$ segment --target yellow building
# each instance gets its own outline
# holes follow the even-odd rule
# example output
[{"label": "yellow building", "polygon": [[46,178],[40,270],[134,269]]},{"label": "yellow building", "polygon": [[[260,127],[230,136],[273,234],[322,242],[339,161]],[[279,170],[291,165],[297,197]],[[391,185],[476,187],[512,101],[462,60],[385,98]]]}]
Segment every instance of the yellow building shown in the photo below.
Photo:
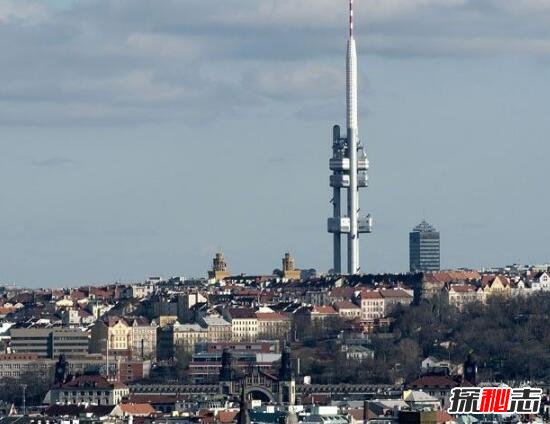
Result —
[{"label": "yellow building", "polygon": [[117,317],[109,317],[104,320],[99,320],[92,326],[90,342],[90,353],[101,353],[105,354],[108,350],[110,354],[123,353],[127,352],[136,357],[145,357],[150,358],[155,356],[156,348],[157,326],[154,322],[150,323],[143,317],[134,319],[129,322],[123,318]]},{"label": "yellow building", "polygon": [[483,296],[484,300],[493,295],[497,295],[506,296],[510,295],[511,291],[511,285],[509,280],[505,276],[499,275],[493,278],[489,278],[482,280],[482,284]]},{"label": "yellow building", "polygon": [[159,317],[159,327],[163,327],[167,325],[175,323],[177,320],[177,316],[173,315],[163,315]]},{"label": "yellow building", "polygon": [[226,308],[223,312],[224,318],[231,323],[232,339],[234,341],[256,341],[258,334],[258,320],[255,311],[250,308]]}]

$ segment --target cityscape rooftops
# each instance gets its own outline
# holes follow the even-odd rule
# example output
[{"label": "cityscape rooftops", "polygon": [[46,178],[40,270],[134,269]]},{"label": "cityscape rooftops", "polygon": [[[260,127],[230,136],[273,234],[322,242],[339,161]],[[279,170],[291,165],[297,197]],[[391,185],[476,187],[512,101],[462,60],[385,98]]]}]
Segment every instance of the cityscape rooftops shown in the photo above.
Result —
[{"label": "cityscape rooftops", "polygon": [[257,319],[263,321],[273,321],[288,320],[289,318],[284,314],[277,312],[257,312],[256,315]]},{"label": "cityscape rooftops", "polygon": [[359,306],[349,301],[342,301],[334,303],[334,307],[336,310],[347,309],[359,309]]},{"label": "cityscape rooftops", "polygon": [[251,319],[256,318],[256,313],[254,309],[252,308],[248,308],[242,307],[244,308],[227,308],[227,312],[229,315],[231,319]]},{"label": "cityscape rooftops", "polygon": [[58,388],[62,389],[85,388],[111,389],[126,388],[127,386],[117,381],[113,382],[108,381],[104,376],[97,374],[84,374],[76,376],[71,380],[65,383],[58,386]]},{"label": "cityscape rooftops", "polygon": [[399,288],[394,288],[396,289],[379,289],[380,293],[383,298],[412,298],[413,296],[404,290]]}]

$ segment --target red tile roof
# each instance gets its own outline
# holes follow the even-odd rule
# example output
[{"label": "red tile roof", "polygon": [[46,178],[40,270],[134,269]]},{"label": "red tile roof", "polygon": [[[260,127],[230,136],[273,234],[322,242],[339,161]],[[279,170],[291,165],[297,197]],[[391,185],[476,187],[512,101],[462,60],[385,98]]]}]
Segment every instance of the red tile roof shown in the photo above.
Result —
[{"label": "red tile roof", "polygon": [[352,416],[355,421],[363,421],[364,419],[364,409],[362,408],[359,408],[355,409],[349,409],[348,412],[349,415]]},{"label": "red tile roof", "polygon": [[453,290],[454,292],[465,293],[470,292],[474,292],[478,289],[475,286],[466,284],[452,284],[449,288],[449,290]]},{"label": "red tile roof", "polygon": [[336,297],[347,298],[351,298],[354,294],[356,290],[354,287],[344,286],[346,287],[336,287],[331,291],[329,295],[334,298]]},{"label": "red tile roof", "polygon": [[0,307],[0,315],[6,315],[13,312],[17,311],[17,308],[15,307]]},{"label": "red tile roof", "polygon": [[239,411],[220,410],[217,417],[219,422],[222,423],[230,423],[235,422],[237,416],[239,412]]},{"label": "red tile roof", "polygon": [[349,301],[343,301],[334,303],[335,310],[346,309],[359,309],[359,307],[355,304]]},{"label": "red tile roof", "polygon": [[481,280],[481,275],[477,271],[461,270],[455,271],[444,271],[433,273],[426,273],[423,277],[423,281],[427,282],[436,283],[444,283],[464,281]]},{"label": "red tile roof", "polygon": [[281,313],[275,312],[257,312],[256,315],[257,319],[263,321],[277,321],[288,320],[289,318],[285,315]]},{"label": "red tile roof", "polygon": [[119,405],[122,412],[126,415],[134,415],[147,416],[151,415],[155,413],[155,409],[151,405],[147,403],[124,403]]},{"label": "red tile roof", "polygon": [[495,276],[491,275],[491,276],[487,275],[482,278],[481,282],[483,287],[489,286],[490,288],[494,282],[498,280],[499,280],[504,287],[509,286],[510,282],[506,276],[500,275]]},{"label": "red tile roof", "polygon": [[447,422],[456,421],[452,416],[445,411],[441,410],[438,410],[437,413],[436,420],[437,418],[437,423],[443,423]]},{"label": "red tile roof", "polygon": [[324,314],[322,315],[329,314],[338,314],[332,306],[314,306],[311,312],[313,314]]},{"label": "red tile roof", "polygon": [[411,295],[402,289],[380,289],[380,294],[385,298],[402,298],[411,299],[412,297]]},{"label": "red tile roof", "polygon": [[361,290],[361,299],[382,299],[382,296],[378,290],[374,291],[367,290],[363,290],[362,292]]}]

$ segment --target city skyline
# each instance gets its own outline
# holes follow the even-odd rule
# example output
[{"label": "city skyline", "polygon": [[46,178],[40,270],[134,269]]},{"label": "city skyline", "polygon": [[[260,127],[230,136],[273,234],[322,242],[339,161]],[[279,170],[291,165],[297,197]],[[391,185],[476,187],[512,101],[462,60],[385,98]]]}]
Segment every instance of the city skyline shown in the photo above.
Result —
[{"label": "city skyline", "polygon": [[[104,281],[143,279],[147,274],[203,276],[215,252],[221,248],[234,272],[261,273],[278,266],[282,252],[291,251],[299,268],[330,269],[332,240],[325,231],[330,197],[326,167],[331,148],[331,123],[344,121],[343,49],[346,43],[346,2],[233,2],[234,12],[227,6],[171,0],[153,8],[142,1],[106,2],[0,1],[0,31],[6,61],[0,73],[6,83],[0,91],[0,176],[4,182],[0,226],[0,282],[14,282],[36,287]],[[367,209],[376,217],[376,229],[360,252],[363,272],[406,271],[408,267],[408,231],[424,217],[446,236],[442,268],[488,266],[515,262],[532,263],[548,262],[547,243],[550,233],[546,188],[550,125],[544,114],[549,92],[547,76],[550,54],[550,3],[499,1],[371,1],[357,1],[361,135],[367,142],[372,165]]]}]

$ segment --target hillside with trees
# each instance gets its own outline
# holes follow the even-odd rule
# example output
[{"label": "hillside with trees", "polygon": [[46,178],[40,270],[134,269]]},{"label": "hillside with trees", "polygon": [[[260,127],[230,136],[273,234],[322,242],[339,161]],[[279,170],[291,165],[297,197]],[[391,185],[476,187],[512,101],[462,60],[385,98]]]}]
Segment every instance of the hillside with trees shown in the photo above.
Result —
[{"label": "hillside with trees", "polygon": [[317,333],[321,341],[313,344],[309,342],[295,350],[301,361],[303,374],[311,375],[314,381],[321,383],[383,383],[390,384],[409,381],[418,375],[422,360],[429,355],[461,364],[470,352],[477,362],[479,379],[486,381],[537,381],[550,382],[550,293],[542,292],[528,297],[505,297],[493,296],[485,304],[477,303],[469,304],[462,312],[448,305],[441,296],[412,307],[398,307],[390,314],[394,320],[390,333],[372,334],[370,344],[375,353],[374,359],[359,361],[349,360],[340,352],[337,339],[324,334]]}]

